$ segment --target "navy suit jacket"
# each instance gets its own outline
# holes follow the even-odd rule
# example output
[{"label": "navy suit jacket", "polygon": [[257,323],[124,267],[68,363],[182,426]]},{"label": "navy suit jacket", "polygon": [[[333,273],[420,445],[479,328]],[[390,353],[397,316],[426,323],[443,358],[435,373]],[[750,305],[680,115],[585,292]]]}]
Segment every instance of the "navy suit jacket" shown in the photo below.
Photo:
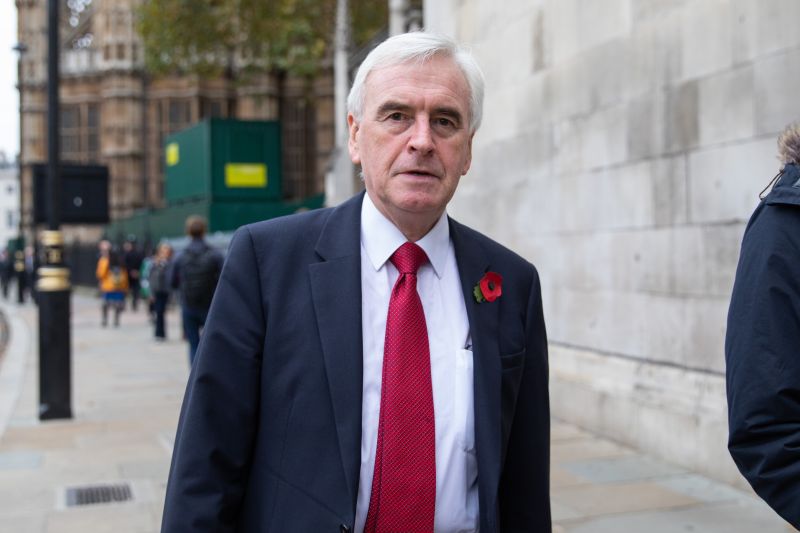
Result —
[{"label": "navy suit jacket", "polygon": [[[174,447],[161,532],[334,533],[353,530],[360,470],[362,383],[362,335],[360,257],[360,216],[363,193],[339,206],[244,226],[233,237],[186,391]],[[549,419],[547,347],[538,275],[532,265],[509,250],[451,219],[450,232],[460,273],[473,344],[475,433],[478,473],[481,532],[551,532],[549,501]],[[472,289],[489,269],[503,275],[503,294],[497,301],[477,304]]]}]

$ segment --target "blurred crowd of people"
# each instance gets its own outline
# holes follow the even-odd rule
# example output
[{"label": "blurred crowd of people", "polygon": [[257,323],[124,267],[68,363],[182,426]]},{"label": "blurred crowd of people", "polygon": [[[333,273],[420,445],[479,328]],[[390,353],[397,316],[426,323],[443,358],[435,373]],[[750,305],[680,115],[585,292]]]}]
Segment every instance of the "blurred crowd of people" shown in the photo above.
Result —
[{"label": "blurred crowd of people", "polygon": [[33,246],[27,246],[23,249],[14,251],[7,248],[0,250],[0,289],[5,300],[13,299],[11,292],[12,285],[16,286],[16,301],[23,304],[29,297],[35,301],[36,295],[35,291],[36,267],[35,255]]},{"label": "blurred crowd of people", "polygon": [[173,249],[168,243],[163,242],[157,245],[152,253],[148,254],[138,247],[135,240],[127,240],[120,249],[114,246],[107,240],[102,240],[98,245],[98,258],[96,274],[102,298],[101,311],[101,325],[108,326],[109,312],[113,312],[113,326],[120,326],[120,314],[127,308],[134,312],[138,311],[141,301],[146,308],[154,325],[154,338],[162,341],[166,339],[165,315],[173,287],[171,285]]},{"label": "blurred crowd of people", "polygon": [[[100,299],[101,325],[119,327],[124,311],[137,312],[141,306],[146,309],[153,327],[153,335],[156,341],[167,340],[166,312],[172,303],[180,307],[182,326],[182,338],[187,341],[189,360],[193,362],[214,292],[222,269],[223,255],[206,241],[207,223],[203,217],[194,215],[186,218],[185,229],[188,240],[185,246],[181,243],[177,254],[169,242],[161,242],[152,249],[140,245],[134,235],[118,245],[105,238],[98,243],[94,270]],[[36,303],[36,277],[39,264],[34,246],[26,246],[21,249],[8,248],[0,250],[0,288],[3,298],[23,303],[29,298]],[[90,249],[87,268],[95,261]],[[14,297],[12,286],[17,289]]]},{"label": "blurred crowd of people", "polygon": [[186,233],[189,238],[187,246],[176,256],[171,245],[165,242],[159,243],[150,255],[139,247],[134,237],[126,240],[121,247],[114,246],[109,240],[101,240],[98,246],[98,255],[96,275],[101,296],[101,325],[105,327],[111,322],[114,327],[119,327],[122,313],[127,309],[136,312],[141,302],[145,303],[153,327],[154,338],[158,341],[166,341],[167,335],[165,315],[173,293],[181,309],[183,336],[189,346],[189,360],[193,361],[223,263],[223,256],[205,241],[207,226],[205,219],[198,216],[190,216],[186,222]]}]

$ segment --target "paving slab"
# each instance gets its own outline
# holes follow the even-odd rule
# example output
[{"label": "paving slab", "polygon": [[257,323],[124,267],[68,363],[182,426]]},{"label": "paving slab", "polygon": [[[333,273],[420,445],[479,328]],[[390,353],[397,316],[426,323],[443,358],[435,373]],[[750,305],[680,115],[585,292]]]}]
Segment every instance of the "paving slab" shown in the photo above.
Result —
[{"label": "paving slab", "polygon": [[686,495],[707,503],[732,502],[751,502],[755,501],[752,495],[700,475],[688,473],[687,474],[663,478],[656,481],[658,485]]},{"label": "paving slab", "polygon": [[606,483],[647,479],[675,475],[685,473],[686,470],[642,456],[633,455],[616,458],[606,458],[567,462],[563,462],[560,466],[578,478],[594,483]]},{"label": "paving slab", "polygon": [[569,533],[618,533],[622,532],[651,533],[784,533],[795,530],[788,525],[776,520],[774,514],[769,509],[753,503],[747,504],[723,504],[719,505],[682,508],[663,511],[649,511],[594,518],[577,524],[562,524],[562,531]]},{"label": "paving slab", "polygon": [[0,453],[0,470],[25,469],[36,469],[41,465],[42,459],[42,454],[37,452],[29,452],[21,451],[19,452],[10,452]]},{"label": "paving slab", "polygon": [[695,505],[702,502],[684,494],[679,493],[650,482],[636,482],[634,483],[604,484],[593,484],[574,487],[554,489],[551,496],[554,501],[576,511],[583,518],[614,514],[627,513]]},{"label": "paving slab", "polygon": [[619,457],[635,454],[634,450],[603,439],[598,439],[593,436],[584,436],[577,439],[571,439],[560,442],[552,447],[551,452],[551,459],[559,463],[569,463],[582,460]]},{"label": "paving slab", "polygon": [[550,484],[551,488],[559,488],[585,484],[589,482],[585,478],[581,478],[571,473],[559,464],[555,463],[551,464],[550,479]]}]

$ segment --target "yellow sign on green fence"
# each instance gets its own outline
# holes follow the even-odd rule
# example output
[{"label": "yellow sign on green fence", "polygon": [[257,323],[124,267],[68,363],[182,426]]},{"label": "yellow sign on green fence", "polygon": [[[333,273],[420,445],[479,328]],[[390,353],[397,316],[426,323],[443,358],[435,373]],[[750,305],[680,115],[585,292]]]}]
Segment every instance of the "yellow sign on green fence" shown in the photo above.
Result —
[{"label": "yellow sign on green fence", "polygon": [[249,163],[229,163],[225,165],[225,185],[230,188],[234,187],[249,188],[267,188],[267,167],[265,164]]},{"label": "yellow sign on green fence", "polygon": [[167,166],[174,166],[178,164],[180,159],[179,152],[179,143],[169,143],[166,147],[166,162]]}]

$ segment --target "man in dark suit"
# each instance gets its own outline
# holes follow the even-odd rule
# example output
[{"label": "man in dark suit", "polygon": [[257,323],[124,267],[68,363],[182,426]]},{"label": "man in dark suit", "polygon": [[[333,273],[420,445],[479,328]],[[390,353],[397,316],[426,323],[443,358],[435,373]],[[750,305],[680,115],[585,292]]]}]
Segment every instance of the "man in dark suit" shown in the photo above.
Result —
[{"label": "man in dark suit", "polygon": [[367,191],[339,206],[250,225],[239,230],[232,242],[188,384],[176,439],[161,532],[434,532],[549,532],[549,419],[547,348],[538,275],[532,265],[509,250],[446,216],[445,208],[471,163],[471,140],[481,121],[483,78],[473,58],[448,39],[422,32],[392,37],[373,50],[358,70],[348,101],[349,148],[352,161],[361,166]]}]

